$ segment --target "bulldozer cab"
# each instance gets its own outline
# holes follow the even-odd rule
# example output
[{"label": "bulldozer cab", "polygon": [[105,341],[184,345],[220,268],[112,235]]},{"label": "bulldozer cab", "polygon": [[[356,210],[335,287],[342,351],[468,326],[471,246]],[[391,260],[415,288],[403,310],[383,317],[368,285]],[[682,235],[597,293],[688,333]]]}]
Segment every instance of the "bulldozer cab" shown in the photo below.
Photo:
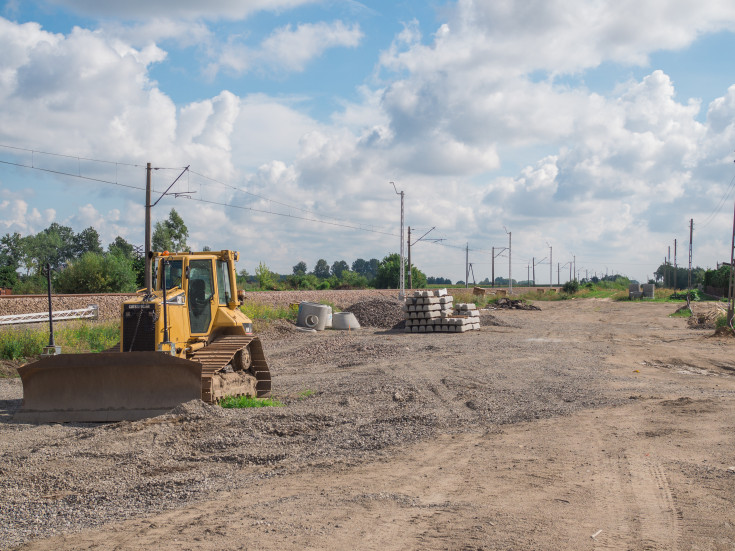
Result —
[{"label": "bulldozer cab", "polygon": [[[230,251],[219,252],[187,253],[158,256],[157,265],[156,290],[161,292],[164,282],[167,290],[167,297],[172,295],[168,292],[173,290],[174,294],[171,306],[174,310],[171,315],[181,318],[184,312],[176,312],[177,306],[186,311],[190,336],[205,336],[211,333],[213,322],[220,307],[233,309],[238,304],[234,299],[237,295],[234,286],[234,254]],[[180,288],[184,292],[176,294],[176,288]]]}]

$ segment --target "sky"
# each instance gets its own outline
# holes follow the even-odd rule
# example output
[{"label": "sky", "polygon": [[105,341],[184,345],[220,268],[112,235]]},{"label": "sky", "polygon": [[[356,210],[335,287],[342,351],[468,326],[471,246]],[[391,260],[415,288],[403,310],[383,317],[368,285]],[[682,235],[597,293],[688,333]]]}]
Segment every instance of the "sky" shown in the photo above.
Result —
[{"label": "sky", "polygon": [[253,273],[261,262],[278,273],[290,273],[296,263],[379,258],[400,250],[402,191],[406,227],[411,226],[413,263],[428,275],[464,281],[467,257],[472,265],[470,281],[491,278],[494,252],[496,276],[508,277],[510,236],[512,278],[525,281],[535,262],[537,284],[568,280],[571,262],[582,277],[616,272],[646,282],[669,253],[679,266],[688,266],[689,224],[694,221],[692,264],[709,269],[730,260],[735,176],[735,3],[722,0],[489,0],[361,2],[350,0],[174,0],[112,2],[93,0],[0,1],[0,234],[33,234],[57,222],[79,231],[93,225],[105,246],[119,235],[135,245],[143,245],[146,163],[152,163],[153,220],[164,220],[174,207],[188,226],[191,247],[240,250],[239,268]]}]

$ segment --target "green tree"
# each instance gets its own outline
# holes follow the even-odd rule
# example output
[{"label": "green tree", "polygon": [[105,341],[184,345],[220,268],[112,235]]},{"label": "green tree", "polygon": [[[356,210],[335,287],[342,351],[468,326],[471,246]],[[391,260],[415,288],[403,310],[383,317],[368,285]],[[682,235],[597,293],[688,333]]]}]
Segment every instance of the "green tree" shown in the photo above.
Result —
[{"label": "green tree", "polygon": [[341,273],[341,288],[362,289],[368,287],[368,280],[366,276],[358,273],[354,271],[346,270]]},{"label": "green tree", "polygon": [[294,265],[293,268],[293,274],[302,276],[306,274],[308,268],[306,262],[302,261],[301,261]]},{"label": "green tree", "polygon": [[[380,262],[375,283],[376,288],[380,288],[395,289],[399,287],[400,275],[400,254],[394,253],[387,256]],[[412,266],[411,271],[412,280],[414,288],[421,288],[426,287],[427,282],[425,274],[419,270],[416,266]],[[405,279],[404,286],[408,287],[408,268],[406,259],[404,259],[404,271]]]},{"label": "green tree", "polygon": [[33,274],[40,275],[47,263],[51,265],[52,270],[57,271],[69,260],[74,257],[75,245],[74,241],[75,235],[71,227],[63,226],[53,222],[48,228],[36,234],[23,237],[20,241],[22,263],[26,269],[26,274]]},{"label": "green tree", "polygon": [[180,215],[176,211],[175,209],[171,209],[167,220],[156,222],[152,238],[152,248],[156,251],[162,251],[167,250],[171,252],[175,252],[188,251],[187,241],[188,235],[188,229]]},{"label": "green tree", "polygon": [[90,226],[74,236],[73,239],[73,257],[80,257],[87,252],[93,252],[101,255],[103,251],[101,244],[99,234],[94,228]]},{"label": "green tree", "polygon": [[356,273],[367,277],[369,270],[369,263],[365,259],[359,258],[353,262],[351,267],[352,271]]},{"label": "green tree", "polygon": [[708,270],[704,273],[703,280],[703,285],[724,289],[727,291],[729,287],[730,269],[730,264],[724,264],[717,269]]},{"label": "green tree", "polygon": [[19,279],[17,271],[19,267],[19,261],[21,254],[20,242],[21,238],[20,233],[7,234],[0,239],[0,287],[7,288],[11,288],[18,284]]},{"label": "green tree", "polygon": [[329,265],[325,259],[319,259],[316,264],[313,273],[317,278],[322,279],[326,279],[329,277],[330,273]]},{"label": "green tree", "polygon": [[108,246],[108,253],[113,254],[118,254],[126,258],[132,259],[135,258],[134,249],[133,245],[128,242],[123,238],[121,236],[117,236]]},{"label": "green tree", "polygon": [[332,275],[338,278],[342,278],[342,273],[349,270],[349,266],[346,261],[342,260],[340,261],[335,261],[331,268],[331,275]]},{"label": "green tree", "polygon": [[275,289],[276,287],[275,282],[276,274],[270,271],[266,264],[261,261],[255,271],[255,275],[261,289]]}]

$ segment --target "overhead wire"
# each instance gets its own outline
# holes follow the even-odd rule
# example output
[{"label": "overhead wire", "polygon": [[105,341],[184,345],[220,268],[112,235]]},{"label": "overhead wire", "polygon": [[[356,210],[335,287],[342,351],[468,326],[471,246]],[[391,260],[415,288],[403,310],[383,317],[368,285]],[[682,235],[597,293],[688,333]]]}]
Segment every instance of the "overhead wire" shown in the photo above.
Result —
[{"label": "overhead wire", "polygon": [[711,223],[722,208],[732,191],[735,187],[735,174],[734,174],[729,184],[724,196],[723,196],[718,205],[710,214],[700,226],[699,224],[700,229],[703,229]]},{"label": "overhead wire", "polygon": [[[398,237],[398,233],[376,229],[373,225],[355,224],[343,219],[321,215],[315,211],[264,196],[195,171],[189,168],[188,172],[210,182],[218,184],[226,188],[252,196],[286,208],[312,215],[312,217],[303,216],[266,209],[213,200],[190,196],[190,183],[187,179],[187,192],[168,194],[178,198],[184,198],[198,202],[288,218],[389,236]],[[137,190],[144,191],[146,187],[123,183],[118,181],[82,175],[69,172],[36,166],[34,160],[31,165],[18,162],[0,160],[0,164],[14,166],[64,176]],[[37,153],[50,156],[137,168],[147,168],[145,165],[55,153],[32,149],[0,144],[0,148],[26,152],[33,155]],[[447,243],[437,240],[425,240],[429,243],[456,250],[492,254],[488,250]],[[181,170],[185,167],[151,167],[155,170]]]}]

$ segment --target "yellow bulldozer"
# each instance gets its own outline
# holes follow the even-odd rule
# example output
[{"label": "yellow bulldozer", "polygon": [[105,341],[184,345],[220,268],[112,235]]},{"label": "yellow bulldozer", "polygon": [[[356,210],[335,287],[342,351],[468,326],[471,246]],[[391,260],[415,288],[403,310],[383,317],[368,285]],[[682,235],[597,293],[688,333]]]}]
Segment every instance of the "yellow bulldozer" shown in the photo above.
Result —
[{"label": "yellow bulldozer", "polygon": [[230,250],[178,253],[150,253],[154,284],[121,305],[120,342],[114,349],[98,354],[64,354],[49,356],[19,368],[24,394],[23,405],[14,418],[22,422],[104,422],[139,419],[161,414],[184,402],[197,398],[213,404],[226,395],[239,396],[268,397],[271,390],[270,374],[260,340],[253,335],[252,322],[239,308],[242,301],[236,288],[235,269],[238,253]]}]

